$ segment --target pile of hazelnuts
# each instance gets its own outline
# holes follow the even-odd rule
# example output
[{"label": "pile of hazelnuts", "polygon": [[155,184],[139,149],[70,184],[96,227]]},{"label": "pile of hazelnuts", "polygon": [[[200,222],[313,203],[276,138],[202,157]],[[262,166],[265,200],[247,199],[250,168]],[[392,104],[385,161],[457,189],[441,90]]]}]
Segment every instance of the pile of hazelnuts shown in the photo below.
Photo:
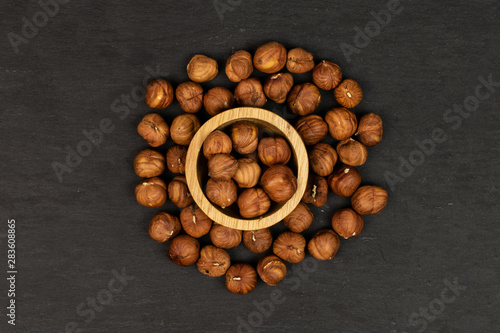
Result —
[{"label": "pile of hazelnuts", "polygon": [[[168,259],[182,267],[196,264],[201,273],[212,277],[225,276],[227,290],[237,294],[246,294],[256,287],[258,276],[271,287],[282,281],[288,271],[285,262],[298,263],[305,259],[306,249],[315,259],[332,260],[341,245],[339,236],[346,239],[360,234],[364,226],[362,215],[378,214],[386,205],[388,193],[379,186],[361,186],[361,176],[356,167],[363,165],[367,158],[367,148],[377,145],[382,139],[383,127],[381,118],[373,113],[364,114],[359,121],[351,110],[361,102],[363,94],[360,85],[352,79],[343,79],[340,66],[324,59],[316,64],[311,53],[301,48],[288,50],[278,42],[269,42],[257,48],[253,55],[243,50],[232,53],[225,65],[225,73],[230,81],[237,83],[234,92],[220,85],[205,92],[200,83],[214,79],[219,72],[216,60],[204,55],[194,55],[187,66],[187,73],[190,81],[179,84],[174,92],[172,84],[163,79],[152,80],[147,87],[145,102],[151,109],[165,109],[173,103],[175,97],[184,113],[176,117],[169,126],[159,113],[146,114],[136,129],[152,148],[162,146],[171,138],[173,142],[165,155],[153,149],[144,149],[134,158],[134,169],[137,175],[144,178],[134,189],[138,203],[147,207],[160,208],[168,200],[181,209],[179,215],[163,212],[155,214],[149,225],[149,235],[158,242],[169,242]],[[282,222],[289,230],[282,233],[274,240],[269,228],[247,231],[235,230],[212,221],[193,201],[184,177],[188,145],[202,124],[195,114],[204,110],[210,117],[237,106],[264,107],[268,99],[280,104],[286,103],[288,110],[299,117],[293,125],[308,148],[310,170],[306,190],[301,202]],[[206,198],[224,210],[236,202],[241,218],[257,218],[268,212],[273,203],[283,203],[290,199],[297,190],[297,178],[288,164],[292,155],[289,144],[284,138],[277,136],[259,138],[257,126],[250,121],[237,121],[226,132],[216,130],[209,135],[203,145],[203,154],[207,160],[209,178],[205,188]],[[308,242],[301,233],[311,226],[315,216],[307,204],[320,207],[326,203],[329,190],[339,197],[350,197],[351,207],[336,211],[332,218],[332,229],[319,230]],[[242,241],[249,250],[255,253],[263,253],[272,248],[272,253],[261,258],[255,268],[245,263],[233,263],[227,250],[238,246]],[[322,117],[313,113],[321,103],[321,90],[332,91],[340,107],[333,107]],[[312,71],[312,82],[294,85],[293,73],[306,73]],[[176,175],[168,185],[160,177],[166,169]],[[269,75],[263,82],[252,75],[254,68]],[[211,243],[200,249],[199,238],[208,234]],[[323,141],[329,133],[338,142],[335,147]]]}]

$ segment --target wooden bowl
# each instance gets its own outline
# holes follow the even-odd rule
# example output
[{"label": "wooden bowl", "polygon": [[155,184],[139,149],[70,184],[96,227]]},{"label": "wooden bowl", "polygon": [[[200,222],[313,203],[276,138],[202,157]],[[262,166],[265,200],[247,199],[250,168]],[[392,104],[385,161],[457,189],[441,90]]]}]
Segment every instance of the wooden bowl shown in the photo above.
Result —
[{"label": "wooden bowl", "polygon": [[[307,153],[304,143],[292,125],[282,118],[271,111],[252,107],[241,107],[225,111],[209,119],[198,131],[190,143],[187,154],[185,167],[187,184],[194,201],[209,218],[218,223],[231,228],[242,230],[255,230],[269,227],[281,221],[294,210],[304,195],[309,171],[309,165]],[[207,198],[204,193],[205,184],[208,179],[208,172],[205,158],[202,152],[203,143],[209,134],[215,130],[223,130],[239,120],[250,121],[262,129],[283,137],[289,142],[292,153],[292,158],[289,164],[297,177],[297,191],[287,202],[279,204],[273,203],[269,211],[259,218],[247,219],[241,218],[238,213],[238,207],[236,202],[232,205],[224,209],[212,204]]]}]

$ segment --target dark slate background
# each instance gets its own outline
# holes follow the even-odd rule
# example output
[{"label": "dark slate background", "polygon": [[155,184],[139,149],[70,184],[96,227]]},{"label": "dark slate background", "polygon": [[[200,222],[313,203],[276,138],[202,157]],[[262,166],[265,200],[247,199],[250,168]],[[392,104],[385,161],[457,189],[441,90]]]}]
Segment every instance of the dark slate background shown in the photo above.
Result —
[{"label": "dark slate background", "polygon": [[[391,19],[369,42],[355,39],[357,29],[374,28],[372,12],[381,12],[394,2],[338,1],[178,1],[114,1],[61,2],[59,11],[45,22],[37,1],[5,2],[0,5],[2,34],[0,51],[1,125],[0,253],[6,270],[7,219],[16,219],[18,276],[16,294],[17,326],[6,325],[7,285],[5,277],[0,284],[1,332],[88,332],[237,332],[300,332],[500,332],[498,316],[500,300],[499,277],[499,114],[500,86],[478,91],[489,95],[473,112],[462,117],[447,111],[455,104],[472,103],[480,76],[500,82],[500,21],[498,1],[401,1]],[[369,160],[361,169],[364,183],[384,186],[390,193],[389,205],[380,215],[365,217],[365,228],[360,236],[343,242],[333,262],[307,261],[289,268],[290,276],[274,289],[260,282],[254,292],[243,297],[226,292],[223,279],[203,277],[195,267],[181,268],[167,261],[165,244],[154,243],[147,234],[148,221],[156,211],[137,205],[132,191],[139,178],[133,173],[132,160],[136,153],[147,146],[134,130],[141,117],[150,111],[143,102],[114,102],[141,89],[148,67],[175,84],[187,80],[185,67],[192,54],[201,53],[214,57],[221,65],[235,49],[255,50],[260,44],[275,39],[289,48],[300,46],[312,51],[316,60],[328,59],[340,64],[345,76],[358,80],[364,89],[364,100],[354,111],[359,115],[372,111],[380,114],[386,124],[383,143],[369,150]],[[59,182],[51,164],[66,163],[67,149],[74,149],[86,139],[83,132],[97,128],[103,119],[108,119],[113,130]],[[333,197],[325,207],[315,210],[316,219],[307,236],[328,225],[333,212],[349,203]],[[15,49],[8,40],[9,32],[22,36],[22,27],[35,17],[41,27]],[[111,300],[106,299],[108,284],[113,281],[113,270],[133,277]],[[433,131],[447,136],[428,156],[418,152],[417,142],[431,139]],[[235,261],[257,262],[242,246],[231,252]],[[169,122],[181,111],[177,103],[161,113]],[[331,94],[324,94],[319,115],[335,105]],[[108,304],[91,311],[86,302],[100,296]],[[204,88],[221,84],[235,88],[222,74]],[[357,51],[346,58],[340,45],[357,46]],[[385,177],[392,174],[402,178],[391,188]],[[267,107],[289,118],[284,109],[268,102]],[[397,170],[410,158],[419,166]],[[454,294],[448,287],[455,282],[461,287]],[[308,74],[296,79],[308,81]],[[172,206],[163,210],[176,212]]]}]

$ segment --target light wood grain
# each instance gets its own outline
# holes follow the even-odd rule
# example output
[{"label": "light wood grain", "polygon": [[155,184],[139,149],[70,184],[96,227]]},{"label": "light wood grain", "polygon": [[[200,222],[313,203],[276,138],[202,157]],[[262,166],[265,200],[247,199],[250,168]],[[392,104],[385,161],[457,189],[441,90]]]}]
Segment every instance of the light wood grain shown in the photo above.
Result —
[{"label": "light wood grain", "polygon": [[[309,166],[306,148],[301,138],[291,124],[271,111],[250,107],[242,107],[229,110],[212,117],[200,128],[190,143],[186,159],[186,180],[192,197],[201,210],[215,222],[235,229],[246,230],[254,230],[269,227],[279,222],[293,210],[302,199],[306,186]],[[224,209],[215,206],[208,200],[203,191],[207,172],[206,167],[201,161],[203,143],[208,135],[216,129],[224,129],[239,120],[245,120],[253,122],[260,128],[264,128],[274,134],[280,135],[286,138],[290,144],[293,154],[293,162],[296,168],[297,182],[297,191],[288,202],[276,206],[260,218],[246,219],[237,217],[232,207]]]}]

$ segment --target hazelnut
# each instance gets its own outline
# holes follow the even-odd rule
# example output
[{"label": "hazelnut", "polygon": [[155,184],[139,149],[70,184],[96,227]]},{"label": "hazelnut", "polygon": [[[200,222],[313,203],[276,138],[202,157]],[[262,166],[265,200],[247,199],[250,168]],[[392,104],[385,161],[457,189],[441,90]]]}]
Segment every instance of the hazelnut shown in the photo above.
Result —
[{"label": "hazelnut", "polygon": [[196,113],[202,109],[203,103],[203,89],[201,85],[195,82],[189,81],[180,84],[176,89],[175,94],[180,106],[185,112],[190,113]]},{"label": "hazelnut", "polygon": [[355,167],[344,165],[342,165],[334,171],[334,172],[328,179],[328,181],[330,188],[333,192],[335,194],[342,197],[350,197],[354,193],[361,183],[361,175]]},{"label": "hazelnut", "polygon": [[213,59],[204,55],[198,54],[193,56],[187,66],[187,73],[190,79],[191,80],[199,83],[209,81],[213,79],[217,76],[218,72],[218,67],[217,62]]},{"label": "hazelnut", "polygon": [[343,81],[335,88],[334,93],[336,99],[339,104],[347,108],[353,108],[361,102],[363,95],[360,85],[355,81],[351,79],[347,79]]},{"label": "hazelnut", "polygon": [[226,278],[226,288],[231,292],[235,294],[246,294],[254,290],[256,286],[257,282],[257,276],[256,272],[254,268],[248,264],[238,263],[240,264],[233,264],[227,271],[225,276]]},{"label": "hazelnut", "polygon": [[203,104],[206,111],[210,116],[214,116],[220,113],[233,107],[234,103],[234,97],[231,91],[224,87],[217,86],[207,91],[203,98]]},{"label": "hazelnut", "polygon": [[342,73],[340,67],[336,64],[329,61],[324,60],[317,64],[313,71],[312,75],[312,79],[315,85],[324,90],[332,90],[338,86],[342,79]]},{"label": "hazelnut", "polygon": [[296,123],[295,128],[302,139],[306,145],[313,145],[325,139],[328,133],[328,125],[320,116],[316,115],[308,115],[310,116],[301,117]]},{"label": "hazelnut", "polygon": [[365,146],[361,143],[350,138],[349,139],[339,142],[336,148],[338,156],[341,162],[348,165],[353,166],[358,166],[362,165],[366,162],[367,156],[367,150]]},{"label": "hazelnut", "polygon": [[304,195],[302,199],[303,202],[312,204],[317,207],[321,207],[326,203],[328,194],[328,186],[327,182],[325,178],[314,174],[309,175]]},{"label": "hazelnut", "polygon": [[163,79],[157,79],[149,82],[146,88],[145,101],[149,108],[158,109],[164,109],[168,107],[173,101],[174,97],[174,93],[172,85],[167,81]]},{"label": "hazelnut", "polygon": [[321,95],[319,90],[314,84],[310,83],[306,83],[294,86],[290,92],[287,98],[287,105],[293,114],[304,116],[313,113],[319,105],[321,101]]},{"label": "hazelnut", "polygon": [[208,159],[212,156],[216,154],[229,154],[232,149],[232,144],[231,140],[228,135],[223,132],[219,130],[215,130],[207,136],[203,144],[203,152],[204,156]]},{"label": "hazelnut", "polygon": [[267,255],[259,260],[257,267],[257,272],[260,277],[266,284],[270,286],[274,286],[283,280],[287,273],[287,269],[285,264],[277,256],[273,255]]},{"label": "hazelnut", "polygon": [[338,235],[332,230],[328,229],[324,229],[318,231],[312,238],[308,244],[308,252],[315,258],[319,260],[332,260],[338,250],[340,245],[340,241]]},{"label": "hazelnut", "polygon": [[309,159],[309,164],[311,168],[317,175],[322,176],[326,176],[330,175],[333,171],[338,158],[335,149],[330,145],[326,143],[318,143],[310,149],[308,153]]},{"label": "hazelnut", "polygon": [[263,90],[266,96],[270,99],[276,103],[280,104],[285,102],[287,96],[293,85],[293,76],[288,73],[279,73],[270,76],[266,79],[263,86]]},{"label": "hazelnut", "polygon": [[152,147],[157,147],[163,145],[167,140],[169,136],[169,127],[162,117],[154,112],[143,117],[141,121],[138,125],[137,130],[140,136],[144,138]]},{"label": "hazelnut", "polygon": [[263,228],[265,229],[253,230],[249,230],[243,231],[243,241],[245,245],[248,249],[254,253],[261,253],[267,251],[271,246],[273,241],[271,233],[269,228]]},{"label": "hazelnut", "polygon": [[292,49],[288,53],[286,67],[289,72],[294,73],[305,73],[313,69],[315,65],[312,54],[301,47]]},{"label": "hazelnut", "polygon": [[242,79],[238,84],[234,92],[234,96],[237,102],[240,106],[263,107],[267,101],[265,94],[264,94],[262,85],[259,79],[252,77],[253,78]]},{"label": "hazelnut", "polygon": [[250,158],[243,158],[238,160],[238,169],[233,177],[239,187],[244,188],[249,188],[253,187],[259,183],[261,173],[261,169],[258,163],[254,160]]},{"label": "hazelnut", "polygon": [[138,153],[134,160],[134,170],[136,174],[140,177],[147,178],[155,177],[160,175],[164,172],[165,168],[165,159],[162,154],[156,151],[148,149],[145,149]]},{"label": "hazelnut", "polygon": [[163,180],[157,177],[153,177],[142,181],[135,187],[135,195],[138,203],[144,206],[148,207],[157,208],[162,206],[166,202],[167,196],[167,187]]},{"label": "hazelnut", "polygon": [[187,146],[176,145],[172,145],[167,151],[166,158],[167,167],[170,172],[184,174],[185,172],[185,167],[187,151]]},{"label": "hazelnut", "polygon": [[199,119],[195,115],[191,114],[182,114],[173,119],[170,129],[170,134],[173,141],[178,144],[188,146],[201,125]]},{"label": "hazelnut", "polygon": [[278,42],[272,41],[258,47],[254,55],[253,62],[255,68],[260,71],[268,74],[275,73],[279,71],[285,66],[287,58],[287,53],[285,47]]},{"label": "hazelnut", "polygon": [[360,142],[369,147],[374,146],[379,143],[382,139],[383,133],[383,127],[382,120],[379,116],[374,113],[370,113],[363,116],[360,120],[358,128],[356,135]]},{"label": "hazelnut", "polygon": [[180,221],[185,232],[191,236],[197,238],[199,238],[209,233],[213,223],[211,219],[198,207],[193,204],[181,210],[180,217]]},{"label": "hazelnut", "polygon": [[187,186],[186,180],[184,176],[176,176],[168,185],[168,196],[170,201],[176,206],[180,208],[186,207],[192,204],[193,200],[191,195]]},{"label": "hazelnut", "polygon": [[233,147],[238,153],[243,155],[252,153],[257,149],[258,143],[258,133],[259,131],[256,125],[248,121],[238,121],[232,125],[230,135],[233,143]]},{"label": "hazelnut", "polygon": [[245,218],[252,218],[260,216],[266,213],[269,209],[271,205],[271,202],[267,194],[260,188],[250,188],[243,191],[238,198],[237,204],[238,204],[240,215]]},{"label": "hazelnut", "polygon": [[235,158],[228,154],[218,154],[211,156],[208,160],[208,168],[209,172],[208,175],[212,178],[218,180],[226,180],[230,179],[234,176],[238,169],[238,163]]},{"label": "hazelnut", "polygon": [[244,50],[239,50],[233,54],[229,57],[226,63],[225,71],[227,76],[230,81],[235,82],[239,82],[242,80],[248,78],[252,74],[253,70],[252,57],[250,53]]},{"label": "hazelnut", "polygon": [[235,183],[231,179],[227,180],[220,180],[208,179],[206,187],[206,194],[209,200],[213,203],[219,206],[223,209],[230,206],[236,201],[237,197],[237,189]]},{"label": "hazelnut", "polygon": [[304,231],[308,229],[311,225],[314,219],[314,215],[307,205],[301,201],[294,210],[287,216],[283,220],[283,222],[287,228],[294,232],[299,233]]},{"label": "hazelnut", "polygon": [[351,204],[353,208],[358,214],[362,215],[377,214],[386,206],[388,194],[386,190],[380,187],[376,186],[362,186],[356,190],[351,199]]},{"label": "hazelnut", "polygon": [[170,244],[168,252],[168,258],[174,263],[180,266],[189,266],[193,264],[198,260],[199,256],[200,245],[198,241],[194,238],[190,236],[186,235],[180,235],[174,238],[173,238]]},{"label": "hazelnut", "polygon": [[237,247],[241,243],[242,237],[242,231],[234,229],[218,224],[214,224],[210,232],[210,238],[213,244],[218,247],[227,249]]},{"label": "hazelnut", "polygon": [[341,141],[345,140],[351,137],[356,131],[358,123],[355,115],[349,110],[345,108],[342,107],[338,108],[334,108],[328,111],[325,116],[325,120],[328,125],[330,135],[336,140]]},{"label": "hazelnut", "polygon": [[218,277],[224,275],[230,266],[230,256],[226,250],[218,248],[214,246],[210,245],[206,245],[201,249],[199,258],[197,264],[198,270],[202,273],[208,276],[213,277]]},{"label": "hazelnut", "polygon": [[302,261],[305,257],[305,253],[306,241],[304,237],[300,234],[289,231],[285,231],[277,237],[273,244],[273,251],[275,255],[284,260],[293,263],[298,263]]},{"label": "hazelnut", "polygon": [[167,213],[163,212],[159,212],[151,219],[148,230],[149,234],[151,238],[158,242],[165,242],[170,239],[174,237],[178,234],[181,229],[181,225],[177,217]]},{"label": "hazelnut", "polygon": [[333,215],[332,220],[332,226],[336,233],[342,237],[346,239],[356,236],[360,234],[363,228],[364,224],[362,217],[350,208],[346,208],[338,211]]},{"label": "hazelnut", "polygon": [[291,169],[284,165],[278,164],[268,168],[263,174],[261,178],[261,185],[266,193],[269,195],[270,199],[276,202],[280,203],[285,202],[291,198],[295,193],[297,189],[297,180]]},{"label": "hazelnut", "polygon": [[268,166],[272,166],[276,164],[287,164],[291,157],[291,150],[288,144],[287,140],[282,137],[268,137],[260,140],[258,147],[258,154],[260,161],[264,164]]}]

